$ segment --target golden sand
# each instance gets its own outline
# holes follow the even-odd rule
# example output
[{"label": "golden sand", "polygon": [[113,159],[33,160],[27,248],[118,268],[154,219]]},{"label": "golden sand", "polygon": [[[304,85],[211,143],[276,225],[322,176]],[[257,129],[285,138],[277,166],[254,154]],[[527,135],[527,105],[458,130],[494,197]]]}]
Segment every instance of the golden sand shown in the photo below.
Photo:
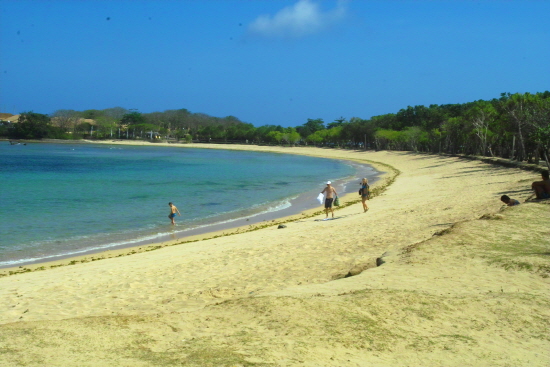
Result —
[{"label": "golden sand", "polygon": [[300,154],[366,162],[388,172],[379,185],[387,183],[399,172],[393,183],[380,195],[369,201],[370,210],[364,214],[360,202],[336,210],[337,220],[319,221],[325,214],[294,216],[283,230],[274,225],[258,230],[168,246],[160,249],[80,263],[7,276],[0,278],[0,365],[13,366],[475,366],[548,366],[550,362],[550,259],[550,206],[543,202],[529,202],[502,210],[500,196],[505,193],[523,202],[531,193],[528,186],[539,174],[459,158],[396,152],[360,152],[333,149],[194,145],[188,147],[242,149]]}]

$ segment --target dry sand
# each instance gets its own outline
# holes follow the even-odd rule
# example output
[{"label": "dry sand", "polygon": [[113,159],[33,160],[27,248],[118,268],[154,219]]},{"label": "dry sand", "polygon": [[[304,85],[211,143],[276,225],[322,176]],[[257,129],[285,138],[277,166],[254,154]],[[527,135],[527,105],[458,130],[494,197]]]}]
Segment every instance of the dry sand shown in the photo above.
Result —
[{"label": "dry sand", "polygon": [[[386,191],[369,202],[370,211],[363,213],[360,202],[336,211],[337,221],[319,221],[325,214],[289,221],[283,230],[273,226],[259,230],[166,247],[153,251],[2,277],[0,280],[0,366],[447,366],[550,366],[550,228],[550,206],[545,202],[523,202],[530,194],[529,183],[538,177],[536,173],[457,158],[396,152],[364,152],[311,148],[223,146],[232,149],[250,149],[388,164],[401,172]],[[523,203],[503,210],[499,198],[504,192]],[[388,172],[387,181],[396,173],[378,164]]]}]

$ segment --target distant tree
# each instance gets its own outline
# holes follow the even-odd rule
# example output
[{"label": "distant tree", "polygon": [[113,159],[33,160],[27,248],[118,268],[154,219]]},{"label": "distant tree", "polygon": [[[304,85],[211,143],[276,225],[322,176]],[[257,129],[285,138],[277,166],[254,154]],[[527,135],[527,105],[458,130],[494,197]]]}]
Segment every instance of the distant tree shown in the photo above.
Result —
[{"label": "distant tree", "polygon": [[132,125],[131,128],[132,129],[137,132],[139,136],[143,131],[144,135],[146,131],[148,133],[151,132],[159,132],[159,126],[154,124],[142,123],[144,124],[140,124]]},{"label": "distant tree", "polygon": [[180,109],[176,110],[167,110],[163,112],[156,112],[145,114],[144,115],[147,122],[166,127],[170,130],[178,134],[184,129],[187,131],[192,127],[191,118],[192,114],[186,109]]},{"label": "distant tree", "polygon": [[417,152],[419,149],[419,144],[425,142],[427,139],[427,133],[423,131],[420,127],[414,126],[409,127],[402,131],[401,135],[402,139],[408,146],[410,150]]},{"label": "distant tree", "polygon": [[81,117],[85,119],[95,119],[101,116],[105,115],[105,112],[101,110],[91,109],[89,110],[87,110],[80,112]]},{"label": "distant tree", "polygon": [[[486,101],[480,100],[469,110],[466,116],[469,119],[473,126],[473,131],[480,141],[480,155],[486,155],[487,151],[488,139],[492,134],[490,128],[497,115],[497,111],[491,103]],[[491,153],[492,156],[492,150],[488,149]]]},{"label": "distant tree", "polygon": [[283,139],[283,133],[279,131],[271,131],[267,134],[266,139],[267,140],[273,142],[277,142],[279,145]]},{"label": "distant tree", "polygon": [[11,138],[22,139],[41,139],[47,137],[51,129],[50,118],[48,115],[36,113],[30,111],[21,113],[18,120],[18,123],[14,124],[13,128],[9,130],[9,135]]},{"label": "distant tree", "polygon": [[341,117],[332,122],[327,124],[327,129],[330,129],[344,125],[346,123],[346,119],[343,117]]},{"label": "distant tree", "polygon": [[328,130],[322,129],[324,130],[319,130],[312,134],[310,134],[307,138],[306,136],[306,141],[307,141],[316,145],[317,145],[328,142]]},{"label": "distant tree", "polygon": [[158,125],[162,124],[163,121],[168,119],[168,114],[161,112],[156,111],[158,112],[144,113],[143,116],[147,124],[148,123]]},{"label": "distant tree", "polygon": [[108,117],[115,120],[120,120],[126,114],[130,112],[130,111],[122,107],[112,107],[114,108],[110,108],[102,110],[103,114],[103,116]]},{"label": "distant tree", "polygon": [[0,136],[5,137],[9,136],[8,135],[9,127],[11,124],[0,122]]},{"label": "distant tree", "polygon": [[306,123],[296,128],[297,131],[301,136],[306,137],[318,131],[326,129],[325,128],[323,119],[317,118],[319,119],[308,119]]},{"label": "distant tree", "polygon": [[533,112],[530,121],[531,126],[533,127],[532,138],[537,145],[537,159],[539,152],[542,152],[542,156],[546,163],[548,168],[550,168],[550,162],[549,158],[550,154],[550,93],[546,92],[549,97],[543,98],[544,94],[540,94],[539,98],[536,102],[537,108],[533,110]]},{"label": "distant tree", "polygon": [[288,128],[284,130],[286,131],[282,133],[282,140],[286,141],[288,144],[295,145],[301,140],[301,136],[300,135],[295,128],[291,127]]},{"label": "distant tree", "polygon": [[466,126],[465,119],[461,116],[457,117],[451,117],[446,120],[441,126],[441,133],[443,140],[443,151],[447,152],[452,154],[461,153],[461,147],[463,147],[465,142],[468,138],[465,132],[466,131],[465,126]]},{"label": "distant tree", "polygon": [[374,116],[371,119],[371,120],[373,124],[374,131],[378,129],[383,129],[394,130],[398,129],[399,124],[397,120],[397,115],[395,114],[384,114],[386,115],[382,115]]},{"label": "distant tree", "polygon": [[394,130],[381,130],[376,131],[375,136],[375,140],[378,150],[403,150],[403,144],[405,141],[405,136],[403,132]]},{"label": "distant tree", "polygon": [[527,146],[529,142],[529,134],[532,127],[533,106],[537,98],[533,95],[529,93],[522,94],[518,93],[513,94],[507,93],[502,93],[500,98],[501,106],[507,114],[508,119],[514,128],[519,145],[519,150],[516,157],[520,162],[528,158],[528,151]]},{"label": "distant tree", "polygon": [[269,133],[273,131],[283,132],[284,130],[283,126],[277,125],[264,125],[255,129],[254,133],[253,134],[254,138],[253,139],[259,142],[264,141],[272,141],[268,136]]},{"label": "distant tree", "polygon": [[123,115],[120,121],[121,125],[135,125],[147,123],[144,117],[141,113],[135,111]]},{"label": "distant tree", "polygon": [[233,116],[230,115],[222,119],[223,120],[225,124],[236,124],[243,123],[237,117]]},{"label": "distant tree", "polygon": [[76,131],[77,133],[82,134],[79,136],[86,135],[90,135],[91,131],[93,125],[91,123],[87,122],[82,122],[77,126]]},{"label": "distant tree", "polygon": [[95,120],[96,124],[96,130],[97,128],[96,137],[99,138],[103,138],[112,137],[110,136],[119,130],[117,125],[118,119],[112,116],[106,115],[99,117]]},{"label": "distant tree", "polygon": [[251,124],[239,122],[240,123],[234,123],[226,127],[227,139],[234,140],[243,140],[250,139],[250,140],[254,139],[255,133],[255,127]]},{"label": "distant tree", "polygon": [[343,139],[342,134],[343,126],[337,126],[326,130],[326,138],[325,138],[328,142],[336,145],[339,146],[341,145]]},{"label": "distant tree", "polygon": [[65,132],[71,131],[74,132],[77,125],[78,125],[80,118],[80,113],[74,110],[62,110],[64,109],[55,111],[52,115],[52,123],[54,123],[58,126]]}]

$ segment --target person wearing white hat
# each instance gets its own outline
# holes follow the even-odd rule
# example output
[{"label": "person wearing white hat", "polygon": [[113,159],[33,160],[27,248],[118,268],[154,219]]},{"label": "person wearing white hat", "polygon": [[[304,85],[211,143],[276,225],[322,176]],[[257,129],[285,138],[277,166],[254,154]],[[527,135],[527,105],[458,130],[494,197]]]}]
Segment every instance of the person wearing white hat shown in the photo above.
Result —
[{"label": "person wearing white hat", "polygon": [[328,214],[329,210],[330,210],[332,214],[332,218],[334,218],[334,212],[332,208],[332,204],[334,199],[334,196],[338,196],[337,195],[336,191],[333,186],[332,188],[331,181],[328,181],[326,185],[327,185],[321,193],[325,195],[325,208],[326,218],[328,218]]}]

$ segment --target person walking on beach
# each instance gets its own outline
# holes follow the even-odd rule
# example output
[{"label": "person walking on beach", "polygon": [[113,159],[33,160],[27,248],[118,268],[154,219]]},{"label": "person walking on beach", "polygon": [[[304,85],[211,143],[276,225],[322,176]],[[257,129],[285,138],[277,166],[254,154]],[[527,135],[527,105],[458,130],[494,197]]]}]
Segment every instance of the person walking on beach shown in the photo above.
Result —
[{"label": "person walking on beach", "polygon": [[328,214],[329,210],[330,210],[332,214],[332,218],[334,218],[334,212],[332,208],[332,204],[334,199],[334,196],[338,196],[337,195],[336,191],[333,186],[332,188],[331,181],[327,181],[327,185],[321,193],[325,195],[325,208],[326,218],[328,218]]},{"label": "person walking on beach", "polygon": [[539,199],[543,199],[550,198],[550,184],[549,171],[544,171],[541,173],[542,181],[537,181],[532,183],[532,188],[535,192],[536,198]]},{"label": "person walking on beach", "polygon": [[181,216],[181,214],[175,205],[171,202],[169,202],[170,209],[170,213],[168,217],[170,218],[172,226],[173,225],[175,225],[175,221],[174,219],[176,215],[176,213]]},{"label": "person walking on beach", "polygon": [[368,206],[366,202],[370,197],[370,187],[368,184],[368,180],[367,178],[363,178],[361,183],[361,187],[360,191],[362,199],[362,203],[364,211],[365,213],[369,210]]}]

